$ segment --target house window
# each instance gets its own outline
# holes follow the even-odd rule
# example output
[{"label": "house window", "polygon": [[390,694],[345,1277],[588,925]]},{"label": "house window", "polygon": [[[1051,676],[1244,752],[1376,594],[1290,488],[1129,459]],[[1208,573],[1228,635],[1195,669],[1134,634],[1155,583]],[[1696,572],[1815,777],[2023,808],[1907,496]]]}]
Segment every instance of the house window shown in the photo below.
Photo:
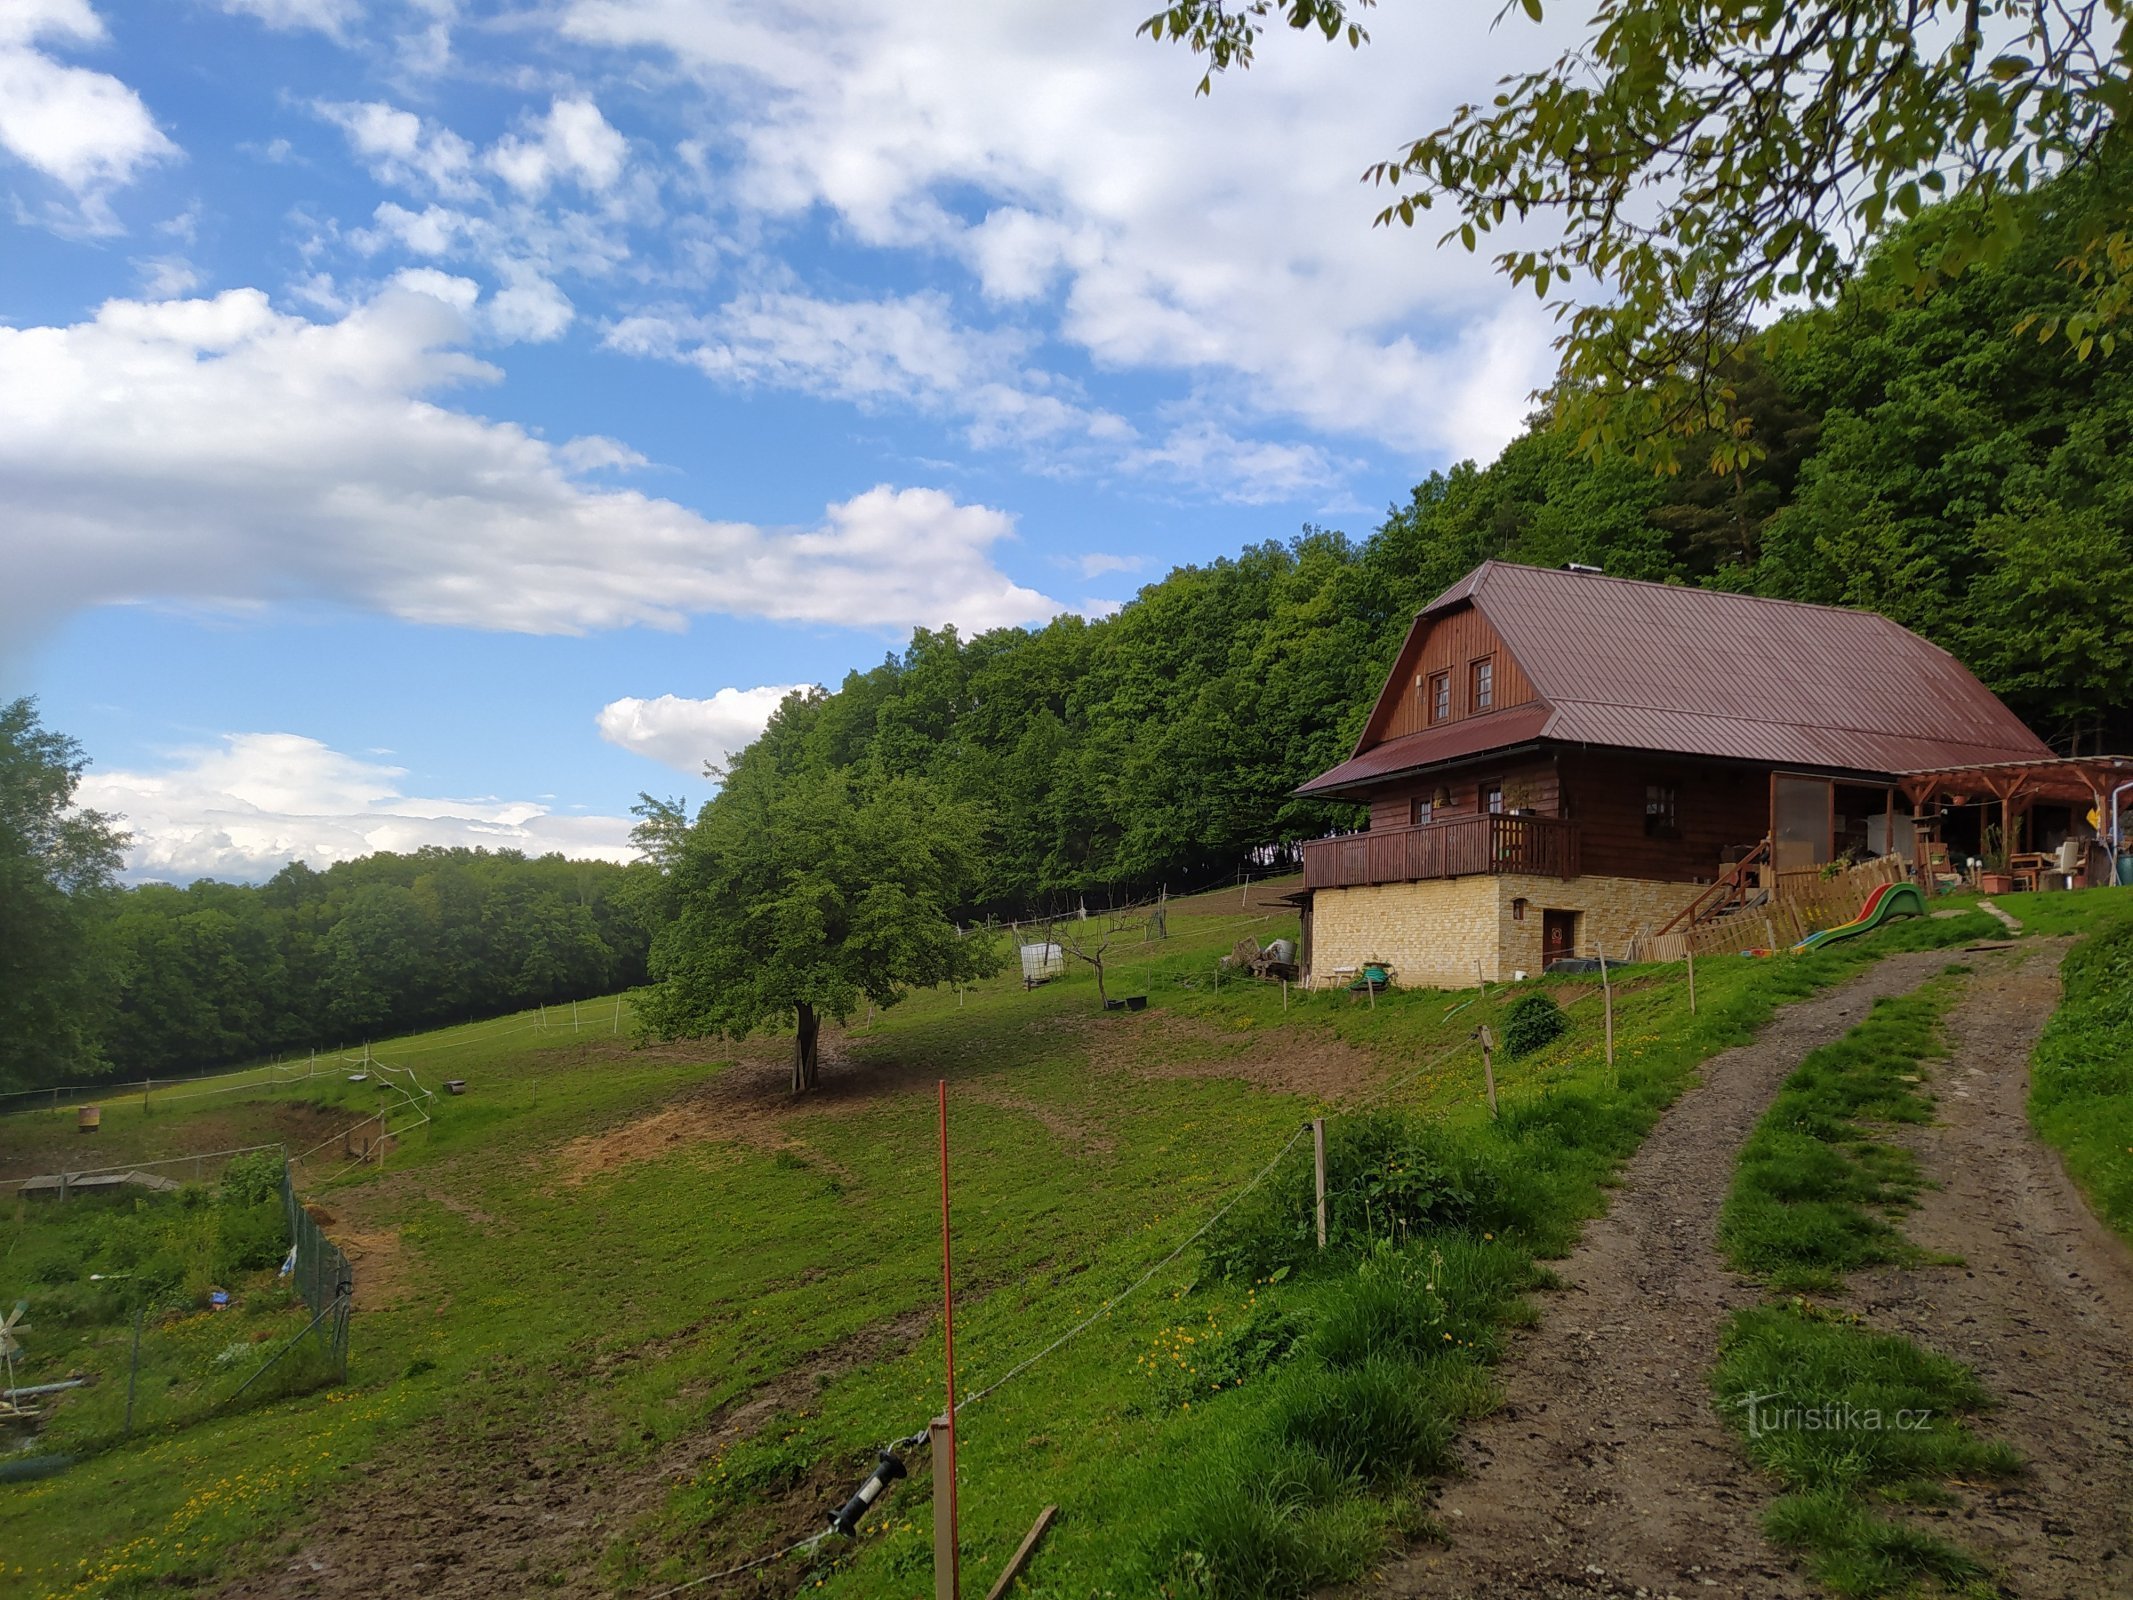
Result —
[{"label": "house window", "polygon": [[1500,780],[1494,780],[1483,783],[1480,792],[1481,811],[1490,814],[1501,814],[1504,810],[1503,786]]},{"label": "house window", "polygon": [[1648,837],[1672,839],[1678,837],[1678,790],[1674,784],[1647,784],[1644,817],[1644,831]]},{"label": "house window", "polygon": [[1448,720],[1451,715],[1451,700],[1450,677],[1449,672],[1440,672],[1430,676],[1428,683],[1429,720],[1433,723]]},{"label": "house window", "polygon": [[1471,710],[1477,713],[1489,710],[1493,705],[1493,659],[1485,658],[1471,664]]},{"label": "house window", "polygon": [[1418,826],[1430,823],[1433,817],[1433,806],[1431,800],[1424,798],[1416,798],[1411,803],[1411,824]]}]

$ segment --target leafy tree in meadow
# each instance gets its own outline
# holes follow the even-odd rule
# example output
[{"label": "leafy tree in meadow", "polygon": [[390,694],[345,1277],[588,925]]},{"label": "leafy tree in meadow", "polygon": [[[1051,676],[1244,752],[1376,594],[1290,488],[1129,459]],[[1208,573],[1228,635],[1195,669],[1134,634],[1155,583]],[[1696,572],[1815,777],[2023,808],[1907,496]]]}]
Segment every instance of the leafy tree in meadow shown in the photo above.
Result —
[{"label": "leafy tree in meadow", "polygon": [[61,1082],[102,1067],[101,1041],[111,970],[109,920],[126,837],[111,818],[73,804],[87,759],[77,741],[42,726],[33,701],[20,698],[0,707],[0,1088]]},{"label": "leafy tree in meadow", "polygon": [[864,1002],[887,1009],[913,988],[965,981],[997,971],[1000,951],[986,935],[960,931],[953,917],[975,881],[983,820],[976,805],[948,797],[924,777],[781,763],[807,741],[827,702],[792,700],[779,711],[766,738],[741,757],[716,798],[704,806],[667,871],[662,889],[669,916],[652,939],[651,970],[656,983],[640,1000],[639,1017],[654,1036],[742,1036],[768,1022],[794,1027],[793,1092],[804,1093],[818,1084],[820,1020],[846,1021]]}]

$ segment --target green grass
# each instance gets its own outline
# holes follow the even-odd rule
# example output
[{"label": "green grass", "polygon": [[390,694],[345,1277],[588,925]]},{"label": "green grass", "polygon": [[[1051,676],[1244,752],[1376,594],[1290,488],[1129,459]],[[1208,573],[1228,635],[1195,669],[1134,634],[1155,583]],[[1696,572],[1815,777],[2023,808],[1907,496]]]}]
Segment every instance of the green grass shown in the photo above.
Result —
[{"label": "green grass", "polygon": [[1766,1529],[1778,1544],[1801,1552],[1818,1581],[1847,1600],[1912,1592],[1922,1580],[1983,1595],[1996,1593],[1983,1566],[1962,1550],[1889,1514],[1894,1505],[1943,1503],[1951,1480],[2010,1477],[2021,1469],[2011,1448],[1973,1434],[1969,1423],[1992,1402],[1969,1368],[1899,1337],[1871,1332],[1849,1317],[1797,1301],[1739,1312],[1728,1325],[1712,1380],[1719,1402],[1750,1457],[1788,1487],[1766,1516]]},{"label": "green grass", "polygon": [[2063,1000],[2038,1043],[2031,1062],[2030,1117],[2040,1136],[2063,1152],[2069,1170],[2099,1215],[2121,1234],[2133,1240],[2133,892],[2118,890],[2128,909],[2070,952],[2062,968]]},{"label": "green grass", "polygon": [[[658,1483],[669,1454],[775,1381],[780,1411],[615,1524],[607,1548],[542,1557],[592,1563],[618,1593],[684,1580],[785,1543],[858,1483],[880,1442],[919,1427],[940,1402],[933,1079],[949,1080],[955,1157],[958,1364],[965,1393],[998,1377],[1161,1263],[1321,1105],[1313,1083],[1417,1116],[1475,1202],[1446,1212],[1369,1156],[1403,1163],[1414,1138],[1360,1144],[1348,1191],[1391,1180],[1399,1205],[1351,1193],[1332,1261],[1296,1251],[1298,1155],[1263,1189],[1281,1258],[1260,1272],[1188,1251],[1081,1336],[963,1414],[961,1496],[967,1570],[995,1571],[1045,1502],[1065,1508],[1024,1593],[1042,1600],[1104,1593],[1294,1594],[1360,1569],[1410,1517],[1400,1485],[1435,1466],[1458,1423],[1489,1402],[1488,1368],[1537,1268],[1600,1209],[1613,1169],[1711,1053],[1747,1039],[1777,1005],[1850,975],[1892,949],[1939,947],[1996,931],[1987,918],[1907,923],[1797,959],[1700,963],[1701,1015],[1690,1017],[1678,969],[1624,968],[1617,986],[1617,1065],[1605,1066],[1593,986],[1548,980],[1572,1026],[1560,1040],[1497,1069],[1503,1121],[1490,1124],[1470,1033],[1524,991],[1393,992],[1371,1007],[1213,978],[1214,960],[1241,934],[1291,931],[1264,917],[1187,917],[1174,911],[1167,945],[1114,945],[1110,992],[1150,994],[1148,1014],[1102,1014],[1085,971],[1028,994],[1010,980],[912,998],[834,1045],[817,1103],[784,1115],[778,1097],[721,1102],[672,1143],[648,1134],[641,1161],[573,1174],[570,1143],[720,1091],[732,1048],[631,1050],[626,1039],[489,1025],[378,1045],[378,1058],[469,1081],[376,1172],[358,1169],[315,1195],[349,1229],[396,1240],[403,1299],[355,1318],[348,1385],[175,1431],[0,1495],[0,1545],[22,1593],[140,1594],[207,1585],[277,1554],[286,1533],[355,1471],[400,1472],[404,1493],[437,1493],[415,1439],[463,1440],[468,1463],[511,1441],[523,1468],[588,1484]],[[274,1130],[314,1093],[329,1100],[308,1124],[374,1103],[375,1091],[338,1082],[107,1111],[103,1150],[182,1153],[192,1138]],[[921,1465],[848,1549],[825,1553],[808,1574],[825,1596],[920,1597],[929,1592],[928,1475]],[[35,1169],[55,1132],[50,1118],[0,1118],[0,1170]],[[1352,1085],[1320,1072],[1276,1087],[1291,1062],[1332,1062]]]},{"label": "green grass", "polygon": [[1918,1163],[1910,1151],[1880,1135],[1884,1126],[1930,1121],[1931,1103],[1920,1087],[1926,1060],[1940,1055],[1939,1023],[1958,992],[1959,967],[1910,995],[1877,999],[1867,1019],[1839,1040],[1810,1052],[1786,1081],[1745,1145],[1720,1221],[1720,1244],[1731,1264],[1781,1290],[1833,1288],[1846,1272],[1868,1265],[1909,1263],[1919,1256],[1894,1224],[1921,1186]]}]

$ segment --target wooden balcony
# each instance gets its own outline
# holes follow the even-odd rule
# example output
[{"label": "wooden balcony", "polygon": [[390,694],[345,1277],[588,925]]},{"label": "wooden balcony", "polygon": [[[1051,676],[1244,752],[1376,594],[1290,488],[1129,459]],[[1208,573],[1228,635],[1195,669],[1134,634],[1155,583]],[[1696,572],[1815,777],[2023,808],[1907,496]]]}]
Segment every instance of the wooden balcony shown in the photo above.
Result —
[{"label": "wooden balcony", "polygon": [[1485,873],[1518,873],[1568,878],[1579,874],[1579,825],[1554,817],[1499,814],[1468,816],[1416,826],[1375,830],[1303,843],[1304,887],[1314,889],[1401,883]]}]

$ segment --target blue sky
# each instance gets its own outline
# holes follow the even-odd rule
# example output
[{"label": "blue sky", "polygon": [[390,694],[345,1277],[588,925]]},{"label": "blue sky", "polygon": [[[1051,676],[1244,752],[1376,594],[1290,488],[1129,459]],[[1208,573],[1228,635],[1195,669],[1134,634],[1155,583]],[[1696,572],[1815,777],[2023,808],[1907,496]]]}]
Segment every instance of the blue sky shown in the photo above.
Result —
[{"label": "blue sky", "polygon": [[0,17],[0,554],[0,694],[29,693],[97,762],[83,797],[129,818],[135,876],[259,878],[283,862],[448,841],[617,854],[637,791],[703,795],[700,762],[746,741],[783,685],[836,681],[928,625],[1030,625],[1064,609],[1102,615],[1163,571],[1318,521],[1362,534],[1429,469],[1500,448],[1548,371],[1546,312],[1461,252],[1376,228],[1360,169],[1546,42],[1530,30],[1490,38],[1487,19],[1383,8],[1360,54],[1286,38],[1206,99],[1189,55],[1133,38],[1147,2],[947,0],[922,8],[887,0],[5,0]]}]

